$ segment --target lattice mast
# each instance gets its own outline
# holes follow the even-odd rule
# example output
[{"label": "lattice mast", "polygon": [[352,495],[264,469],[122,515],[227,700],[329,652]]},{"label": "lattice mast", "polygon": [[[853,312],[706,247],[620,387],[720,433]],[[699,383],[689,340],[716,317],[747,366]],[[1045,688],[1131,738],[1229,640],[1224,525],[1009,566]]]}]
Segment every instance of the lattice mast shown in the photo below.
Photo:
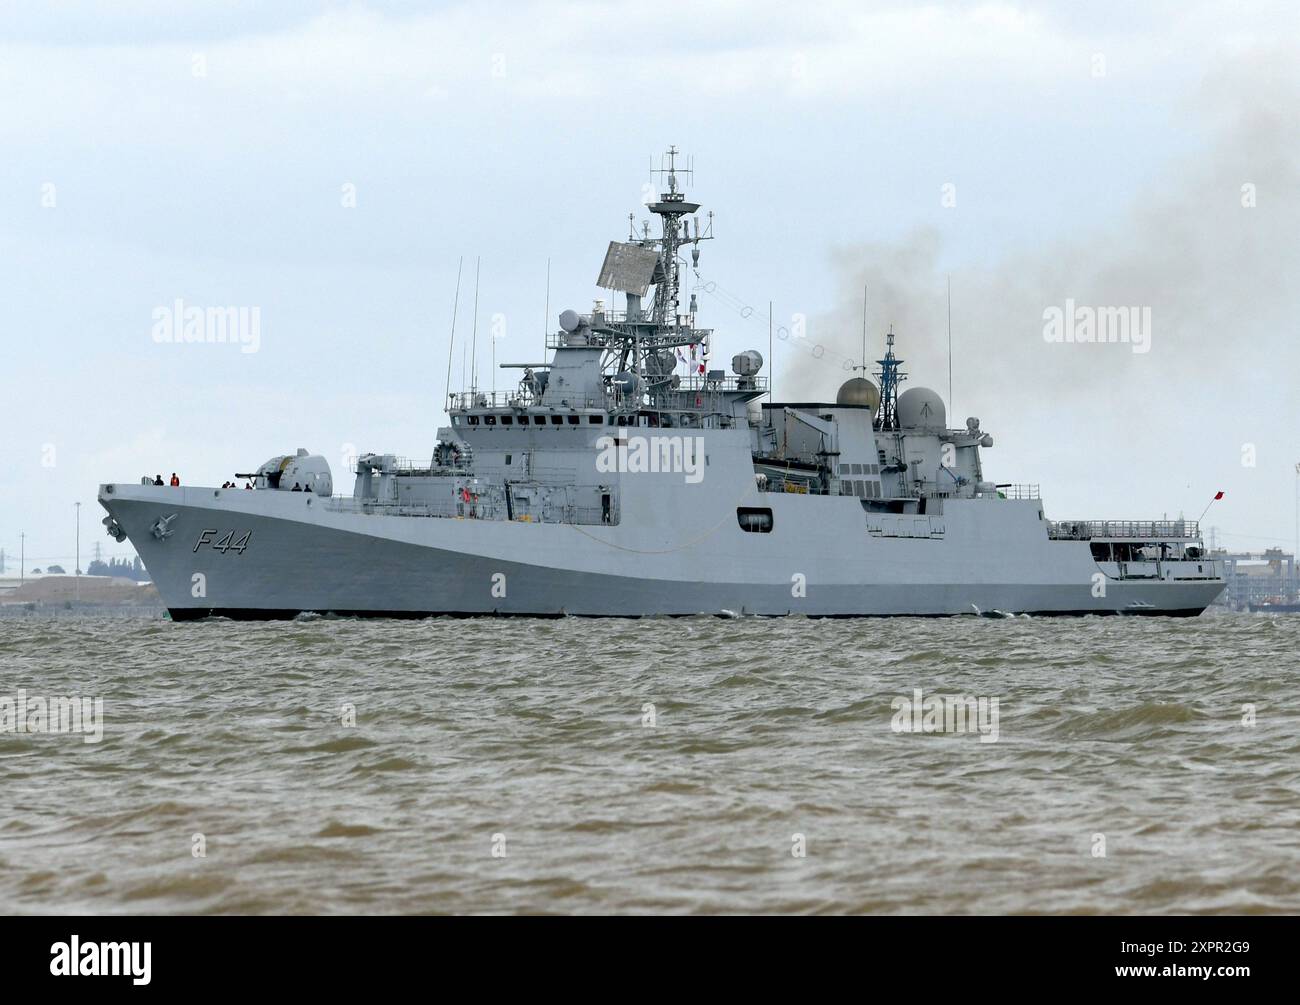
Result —
[{"label": "lattice mast", "polygon": [[[681,182],[693,176],[693,168],[678,166],[679,151],[674,145],[663,155],[660,168],[651,171],[665,180],[665,190],[646,208],[660,219],[660,234],[653,236],[648,220],[637,234],[634,217],[629,216],[630,230],[626,243],[611,242],[597,285],[626,295],[626,311],[621,319],[614,317],[592,325],[620,366],[648,378],[650,386],[661,386],[665,376],[661,353],[692,345],[699,360],[708,359],[710,330],[694,327],[695,303],[693,295],[688,310],[682,311],[681,271],[688,266],[683,257],[689,246],[692,268],[698,265],[701,241],[712,239],[712,212],[703,226],[697,214],[701,204],[686,199]],[[642,300],[653,286],[653,298],[648,311],[642,309]]]},{"label": "lattice mast", "polygon": [[877,361],[879,368],[875,374],[879,381],[881,400],[878,428],[884,430],[898,429],[897,414],[898,386],[907,379],[907,373],[900,368],[904,361],[895,357],[894,350],[895,337],[891,324],[886,337],[886,352],[883,358]]}]

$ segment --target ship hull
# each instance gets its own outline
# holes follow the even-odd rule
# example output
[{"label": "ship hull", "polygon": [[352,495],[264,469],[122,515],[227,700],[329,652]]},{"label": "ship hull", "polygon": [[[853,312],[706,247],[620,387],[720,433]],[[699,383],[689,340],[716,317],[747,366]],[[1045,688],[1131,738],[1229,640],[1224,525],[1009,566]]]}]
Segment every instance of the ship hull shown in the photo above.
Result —
[{"label": "ship hull", "polygon": [[242,619],[289,618],[305,612],[351,616],[414,617],[442,615],[673,617],[700,614],[831,617],[986,614],[1083,615],[1089,614],[1196,615],[1224,589],[1220,578],[1107,581],[1098,596],[1097,567],[1085,542],[1048,541],[1036,509],[1008,501],[949,507],[940,538],[874,538],[863,531],[861,508],[854,499],[828,499],[819,520],[782,521],[780,499],[776,534],[744,534],[732,520],[700,524],[607,527],[381,515],[358,512],[308,494],[122,485],[102,485],[99,500],[136,547],[173,619],[221,616]]}]

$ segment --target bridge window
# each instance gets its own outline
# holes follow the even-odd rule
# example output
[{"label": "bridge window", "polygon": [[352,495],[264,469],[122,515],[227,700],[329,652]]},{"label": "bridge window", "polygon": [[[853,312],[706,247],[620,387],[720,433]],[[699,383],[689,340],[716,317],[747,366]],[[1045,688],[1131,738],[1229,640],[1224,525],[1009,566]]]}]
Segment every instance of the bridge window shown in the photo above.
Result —
[{"label": "bridge window", "polygon": [[773,514],[771,508],[749,507],[738,507],[737,512],[737,517],[740,528],[745,532],[756,533],[770,533],[773,526]]},{"label": "bridge window", "polygon": [[474,426],[479,425],[479,416],[475,415],[471,415],[467,417],[468,425]]},{"label": "bridge window", "polygon": [[529,425],[529,415],[520,415],[518,418],[518,422],[520,426],[525,426]]},{"label": "bridge window", "polygon": [[579,424],[580,418],[577,414],[572,414],[567,416],[568,423],[571,425],[575,425]]},{"label": "bridge window", "polygon": [[589,424],[599,425],[603,424],[604,416],[600,415],[589,415]]},{"label": "bridge window", "polygon": [[551,415],[550,420],[552,425],[561,425],[563,421],[563,417],[559,415]]},{"label": "bridge window", "polygon": [[513,425],[513,417],[510,415],[502,415],[500,418],[501,425],[506,426]]},{"label": "bridge window", "polygon": [[496,416],[491,414],[484,415],[484,420],[486,425],[495,425],[497,420]]}]

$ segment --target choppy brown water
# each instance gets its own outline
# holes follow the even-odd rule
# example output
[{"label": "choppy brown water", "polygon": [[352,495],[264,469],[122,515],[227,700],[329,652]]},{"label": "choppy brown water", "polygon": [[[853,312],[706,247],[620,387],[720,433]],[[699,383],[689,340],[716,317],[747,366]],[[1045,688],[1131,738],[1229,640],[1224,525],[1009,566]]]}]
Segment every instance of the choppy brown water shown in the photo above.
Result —
[{"label": "choppy brown water", "polygon": [[[0,694],[103,696],[107,730],[98,745],[70,736],[0,734],[0,908],[10,912],[929,912],[1268,912],[1300,910],[1300,617],[1213,615],[1195,619],[809,621],[804,619],[305,621],[269,624],[93,619],[0,618]],[[893,732],[891,702],[915,690],[999,698],[999,739]],[[792,856],[793,834],[805,835],[807,857]],[[194,834],[205,835],[206,858],[191,855]],[[340,708],[356,705],[356,726],[342,725]],[[1257,706],[1256,726],[1241,724],[1245,703]],[[655,704],[656,726],[642,725],[646,703]],[[1095,834],[1105,834],[1106,857],[1094,857]],[[505,857],[493,857],[493,835],[504,835]]]}]

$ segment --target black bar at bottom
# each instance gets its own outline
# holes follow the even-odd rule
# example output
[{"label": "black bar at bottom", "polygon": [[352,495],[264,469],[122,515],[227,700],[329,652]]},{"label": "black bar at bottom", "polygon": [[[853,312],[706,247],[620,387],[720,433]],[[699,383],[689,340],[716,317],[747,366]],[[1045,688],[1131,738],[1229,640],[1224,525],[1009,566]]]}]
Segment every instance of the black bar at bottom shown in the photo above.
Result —
[{"label": "black bar at bottom", "polygon": [[927,994],[958,991],[1157,985],[1179,994],[1194,987],[1229,994],[1246,987],[1290,986],[1299,926],[1295,917],[729,918],[371,918],[67,917],[38,916],[0,920],[0,967],[7,995],[34,985],[88,991],[203,991],[375,992],[392,981],[410,979],[421,987],[488,995],[509,984],[615,993],[619,987],[683,991],[800,988],[810,997],[829,992],[828,981],[848,981],[860,991],[883,984]]}]

